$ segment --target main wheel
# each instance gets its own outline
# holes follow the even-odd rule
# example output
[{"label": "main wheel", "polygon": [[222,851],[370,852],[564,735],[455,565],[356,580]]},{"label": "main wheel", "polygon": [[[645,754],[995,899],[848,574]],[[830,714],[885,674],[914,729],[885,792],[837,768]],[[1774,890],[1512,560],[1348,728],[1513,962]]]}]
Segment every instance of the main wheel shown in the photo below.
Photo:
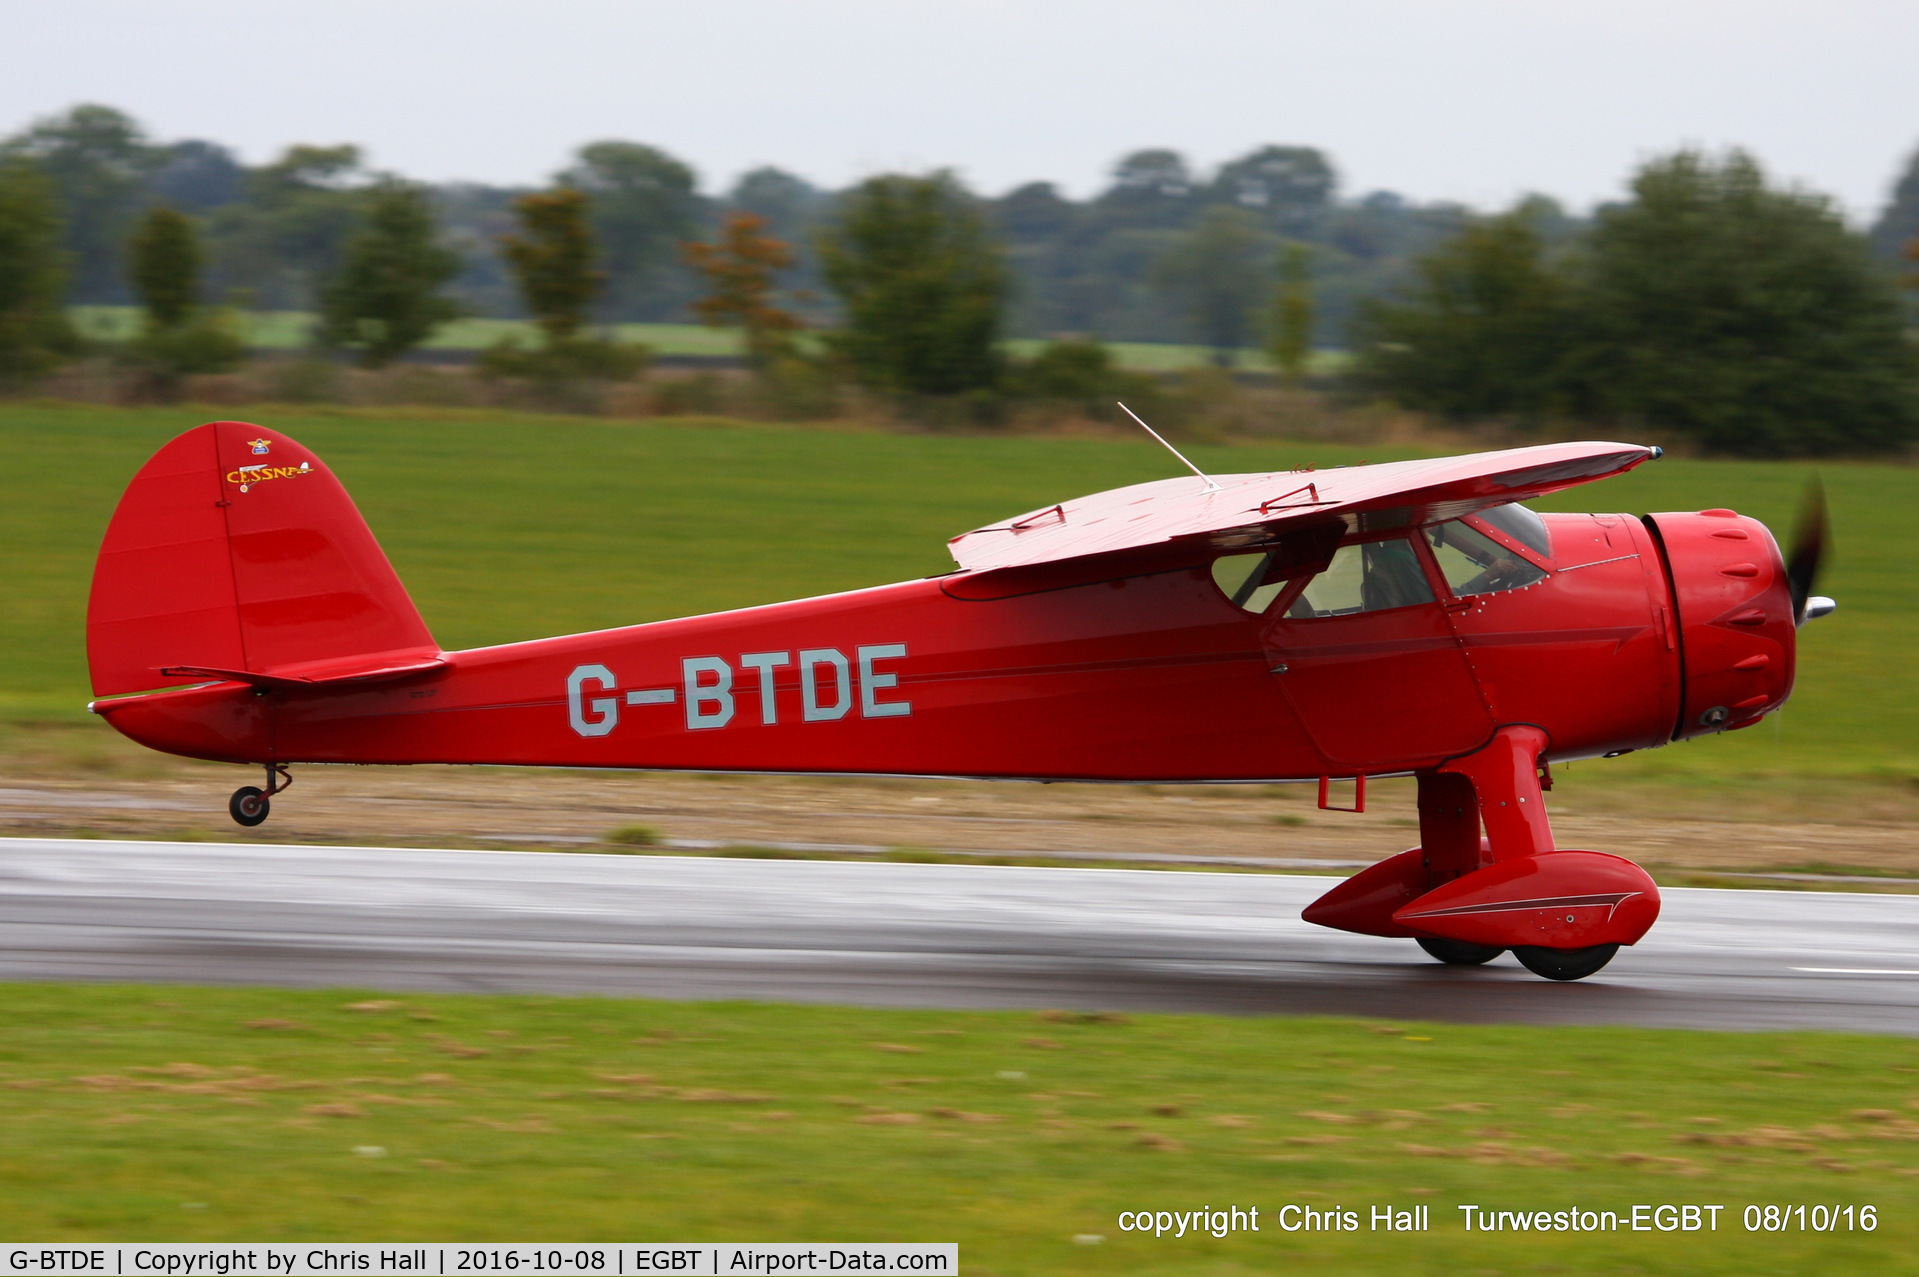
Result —
[{"label": "main wheel", "polygon": [[1616,944],[1603,944],[1579,949],[1559,950],[1534,946],[1515,946],[1512,952],[1525,967],[1538,976],[1557,981],[1571,981],[1584,978],[1602,969],[1613,957],[1620,946]]},{"label": "main wheel", "polygon": [[232,793],[229,802],[229,812],[234,821],[244,827],[258,826],[266,820],[270,812],[270,800],[260,788],[252,786],[243,786]]},{"label": "main wheel", "polygon": [[1501,948],[1448,939],[1425,937],[1417,937],[1417,944],[1428,954],[1444,964],[1462,966],[1476,966],[1489,962],[1505,951]]}]

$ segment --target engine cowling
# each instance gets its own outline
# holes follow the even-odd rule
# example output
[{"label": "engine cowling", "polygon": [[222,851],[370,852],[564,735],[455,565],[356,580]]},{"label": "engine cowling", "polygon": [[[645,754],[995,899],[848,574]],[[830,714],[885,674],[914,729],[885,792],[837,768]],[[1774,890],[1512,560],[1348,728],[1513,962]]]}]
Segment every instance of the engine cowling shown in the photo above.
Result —
[{"label": "engine cowling", "polygon": [[1749,726],[1782,705],[1791,693],[1795,672],[1795,615],[1782,555],[1770,531],[1758,521],[1724,508],[1688,513],[1662,513],[1645,516],[1665,559],[1680,641],[1683,681],[1681,708],[1673,734],[1675,740]]}]

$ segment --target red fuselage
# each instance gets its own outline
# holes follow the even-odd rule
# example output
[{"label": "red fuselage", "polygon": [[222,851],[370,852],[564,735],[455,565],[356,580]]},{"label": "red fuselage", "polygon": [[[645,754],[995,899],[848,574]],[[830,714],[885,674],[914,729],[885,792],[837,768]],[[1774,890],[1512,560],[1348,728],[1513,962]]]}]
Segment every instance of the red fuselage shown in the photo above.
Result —
[{"label": "red fuselage", "polygon": [[1293,619],[1278,605],[1262,616],[1233,605],[1204,564],[1011,596],[970,587],[965,573],[750,609],[447,654],[440,668],[357,686],[251,686],[228,681],[96,704],[120,732],[157,750],[233,762],[467,763],[696,770],[867,773],[1074,780],[1250,781],[1416,772],[1481,747],[1499,724],[1534,724],[1551,739],[1546,756],[1557,761],[1653,747],[1683,735],[1746,725],[1784,701],[1792,682],[1792,618],[1777,547],[1756,521],[1712,512],[1641,519],[1622,515],[1545,515],[1553,544],[1545,578],[1527,587],[1455,599],[1429,546],[1412,536],[1434,601],[1361,613]]}]

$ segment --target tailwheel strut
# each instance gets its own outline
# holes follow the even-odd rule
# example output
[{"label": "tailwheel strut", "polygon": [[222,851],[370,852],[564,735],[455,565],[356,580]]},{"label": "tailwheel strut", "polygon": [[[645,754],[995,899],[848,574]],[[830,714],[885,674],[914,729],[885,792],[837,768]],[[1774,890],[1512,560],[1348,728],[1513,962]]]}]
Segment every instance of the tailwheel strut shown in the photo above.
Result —
[{"label": "tailwheel strut", "polygon": [[264,790],[255,786],[244,786],[234,791],[229,800],[229,813],[235,822],[244,827],[254,827],[264,822],[270,813],[270,798],[292,786],[292,776],[284,765],[268,763],[266,767],[266,786]]}]

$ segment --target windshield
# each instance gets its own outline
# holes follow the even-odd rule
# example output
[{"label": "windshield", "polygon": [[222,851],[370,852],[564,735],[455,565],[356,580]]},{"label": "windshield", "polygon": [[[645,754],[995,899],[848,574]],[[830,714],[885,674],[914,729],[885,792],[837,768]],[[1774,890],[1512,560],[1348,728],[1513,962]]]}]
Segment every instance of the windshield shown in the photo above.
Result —
[{"label": "windshield", "polygon": [[1478,519],[1544,558],[1551,559],[1551,543],[1549,531],[1544,521],[1537,513],[1518,503],[1509,503],[1483,509],[1476,514]]}]

